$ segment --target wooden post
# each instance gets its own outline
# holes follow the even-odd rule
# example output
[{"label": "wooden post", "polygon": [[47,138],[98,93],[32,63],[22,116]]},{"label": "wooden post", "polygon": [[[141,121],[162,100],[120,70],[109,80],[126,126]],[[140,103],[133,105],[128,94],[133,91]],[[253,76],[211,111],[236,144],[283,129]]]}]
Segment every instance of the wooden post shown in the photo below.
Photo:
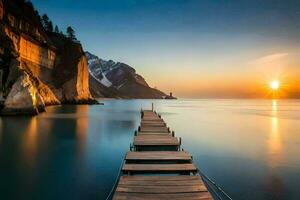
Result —
[{"label": "wooden post", "polygon": [[175,132],[173,130],[172,132],[172,136],[174,137],[175,136]]},{"label": "wooden post", "polygon": [[154,111],[154,103],[152,101],[152,111]]}]

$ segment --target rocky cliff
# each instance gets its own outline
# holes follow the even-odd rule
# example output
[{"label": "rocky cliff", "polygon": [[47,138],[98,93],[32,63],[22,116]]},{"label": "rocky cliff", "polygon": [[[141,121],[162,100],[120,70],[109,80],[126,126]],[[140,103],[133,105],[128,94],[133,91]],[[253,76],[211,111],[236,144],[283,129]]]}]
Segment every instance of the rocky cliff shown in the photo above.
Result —
[{"label": "rocky cliff", "polygon": [[85,56],[84,52],[80,43],[72,41],[64,37],[60,34],[52,33],[48,35],[54,44],[57,49],[57,57],[54,69],[53,70],[53,82],[56,89],[56,92],[60,99],[62,103],[81,103],[92,102],[93,100],[89,90],[89,76],[87,60]]},{"label": "rocky cliff", "polygon": [[102,97],[127,98],[153,99],[161,99],[168,95],[154,88],[151,88],[142,76],[136,73],[136,70],[130,66],[126,64],[118,62],[115,62],[111,60],[107,61],[103,60],[92,54],[88,52],[85,52],[88,62],[89,66],[90,80],[90,89],[92,94],[95,98]]},{"label": "rocky cliff", "polygon": [[66,103],[95,103],[89,91],[89,77],[87,61],[80,42],[67,38],[61,34],[56,34],[47,32],[43,29],[38,16],[32,5],[21,0],[0,0],[3,5],[3,15],[0,19],[0,87],[3,100],[1,114],[37,114],[45,109],[46,105]]}]

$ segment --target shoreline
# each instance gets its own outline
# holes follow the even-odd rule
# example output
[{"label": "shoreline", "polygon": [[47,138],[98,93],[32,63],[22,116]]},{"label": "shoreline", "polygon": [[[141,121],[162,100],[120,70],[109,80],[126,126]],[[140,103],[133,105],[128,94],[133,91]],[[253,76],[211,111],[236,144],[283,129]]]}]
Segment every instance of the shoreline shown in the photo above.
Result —
[{"label": "shoreline", "polygon": [[1,104],[0,109],[0,116],[35,116],[41,113],[42,113],[46,112],[46,108],[49,106],[54,106],[73,105],[104,105],[104,103],[98,101],[115,100],[177,100],[176,98],[168,99],[157,99],[129,98],[94,98],[96,99],[82,100],[66,101],[59,104],[55,104],[40,105],[36,107],[31,106],[27,107],[19,108],[5,108],[3,104]]},{"label": "shoreline", "polygon": [[47,112],[46,111],[46,107],[50,106],[69,105],[104,105],[104,103],[101,103],[99,102],[95,99],[91,99],[87,100],[71,101],[67,101],[60,104],[50,104],[42,106],[32,107],[34,106],[29,107],[19,108],[5,108],[2,104],[1,107],[0,116],[35,116],[41,113]]}]

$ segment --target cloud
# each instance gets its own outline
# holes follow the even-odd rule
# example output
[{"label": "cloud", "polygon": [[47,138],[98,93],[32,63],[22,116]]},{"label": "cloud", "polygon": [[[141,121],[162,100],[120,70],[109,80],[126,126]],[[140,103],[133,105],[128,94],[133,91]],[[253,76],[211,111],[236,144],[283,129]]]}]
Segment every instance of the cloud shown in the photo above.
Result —
[{"label": "cloud", "polygon": [[277,61],[287,57],[290,54],[286,53],[274,53],[276,54],[272,54],[256,59],[254,63],[258,64],[258,63],[262,64],[263,63],[269,63]]}]

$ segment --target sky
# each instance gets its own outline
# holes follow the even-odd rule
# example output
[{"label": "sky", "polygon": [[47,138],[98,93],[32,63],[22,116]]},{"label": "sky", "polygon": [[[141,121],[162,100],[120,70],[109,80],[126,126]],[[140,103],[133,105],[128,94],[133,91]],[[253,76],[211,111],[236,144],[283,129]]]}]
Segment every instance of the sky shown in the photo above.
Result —
[{"label": "sky", "polygon": [[150,85],[168,93],[173,92],[176,96],[185,98],[261,98],[273,96],[274,92],[270,91],[269,84],[272,80],[279,80],[281,88],[275,94],[281,97],[300,97],[300,0],[294,0],[84,0],[31,0],[40,14],[47,13],[51,20],[63,30],[69,25],[73,27],[85,50],[89,51],[103,59],[123,62],[135,68],[146,80]]}]

